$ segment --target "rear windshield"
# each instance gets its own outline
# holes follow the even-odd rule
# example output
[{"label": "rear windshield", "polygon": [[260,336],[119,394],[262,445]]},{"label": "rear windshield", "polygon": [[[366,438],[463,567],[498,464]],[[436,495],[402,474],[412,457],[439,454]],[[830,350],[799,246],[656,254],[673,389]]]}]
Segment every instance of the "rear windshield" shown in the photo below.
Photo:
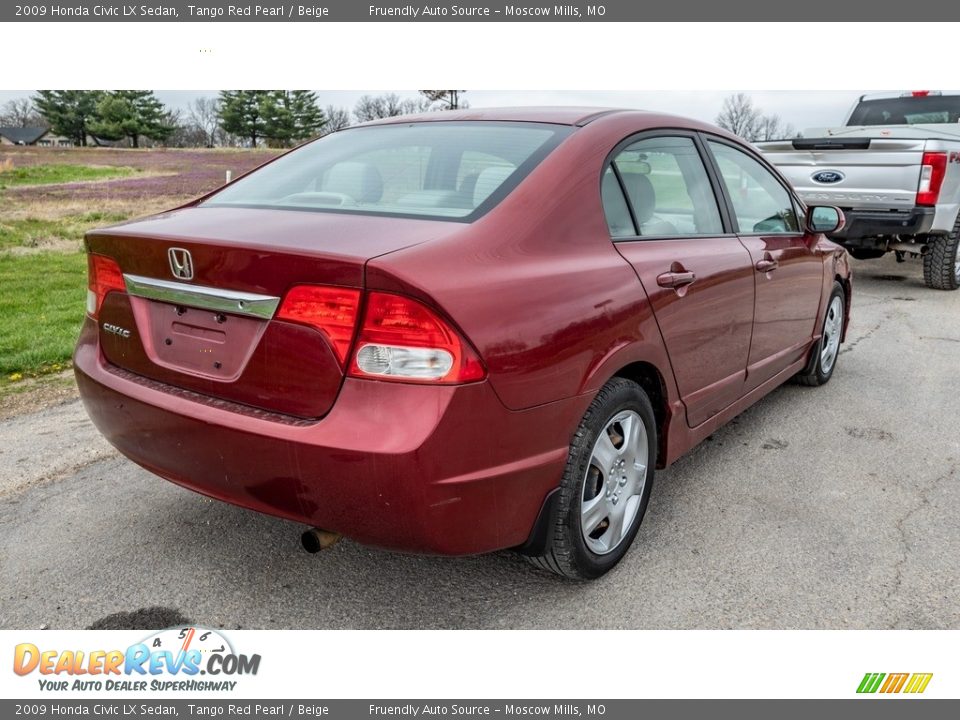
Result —
[{"label": "rear windshield", "polygon": [[954,124],[960,122],[960,96],[924,96],[869,100],[860,102],[854,110],[847,124],[851,126],[936,124]]},{"label": "rear windshield", "polygon": [[334,133],[292,152],[228,186],[202,204],[206,206],[238,206],[407,216],[470,221],[491,209],[537,165],[573,129],[566,126],[520,122],[460,122],[434,121],[353,128]]}]

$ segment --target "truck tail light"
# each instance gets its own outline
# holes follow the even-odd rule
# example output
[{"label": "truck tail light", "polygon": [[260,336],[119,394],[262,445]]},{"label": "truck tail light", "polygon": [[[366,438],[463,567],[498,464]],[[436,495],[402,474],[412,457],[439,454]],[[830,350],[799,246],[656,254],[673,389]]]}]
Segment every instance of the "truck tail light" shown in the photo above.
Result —
[{"label": "truck tail light", "polygon": [[916,204],[924,206],[935,206],[938,202],[940,190],[946,173],[947,155],[943,152],[925,152],[923,156],[918,191],[916,197]]},{"label": "truck tail light", "polygon": [[486,372],[476,352],[452,326],[424,304],[407,297],[390,293],[372,291],[368,294],[363,323],[349,369],[350,376],[394,381],[451,384],[465,383],[484,379]]},{"label": "truck tail light", "polygon": [[341,368],[344,366],[355,329],[360,297],[360,290],[331,286],[307,285],[296,285],[288,291],[276,316],[279,319],[310,326],[320,331],[330,342]]},{"label": "truck tail light", "polygon": [[110,291],[125,291],[125,284],[122,273],[116,261],[106,256],[90,253],[88,257],[88,288],[86,306],[87,313],[93,320],[97,318],[104,299]]}]

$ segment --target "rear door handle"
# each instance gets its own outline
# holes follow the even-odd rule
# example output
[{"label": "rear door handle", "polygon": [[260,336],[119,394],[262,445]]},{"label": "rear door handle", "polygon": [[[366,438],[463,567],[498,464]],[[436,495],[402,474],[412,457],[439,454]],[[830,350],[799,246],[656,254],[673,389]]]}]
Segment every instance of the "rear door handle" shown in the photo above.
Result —
[{"label": "rear door handle", "polygon": [[693,272],[668,272],[660,274],[657,278],[658,285],[662,287],[675,289],[689,285],[696,281],[696,277]]},{"label": "rear door handle", "polygon": [[766,273],[774,270],[778,268],[779,264],[777,260],[770,258],[757,261],[755,267],[757,271]]}]

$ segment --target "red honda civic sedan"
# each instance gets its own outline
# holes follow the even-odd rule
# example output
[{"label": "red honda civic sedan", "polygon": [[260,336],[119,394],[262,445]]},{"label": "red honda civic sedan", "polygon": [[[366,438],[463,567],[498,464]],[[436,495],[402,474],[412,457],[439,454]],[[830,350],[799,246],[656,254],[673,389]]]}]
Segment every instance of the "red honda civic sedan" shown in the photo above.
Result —
[{"label": "red honda civic sedan", "polygon": [[748,145],[716,127],[682,118],[636,111],[569,108],[470,110],[393,118],[346,129],[300,147],[178,210],[88,233],[88,313],[75,354],[76,378],[88,412],[105,437],[133,461],[166,479],[215,498],[310,525],[304,541],[315,549],[341,536],[398,550],[461,555],[515,547],[542,567],[572,578],[594,578],[613,568],[631,546],[647,506],[655,473],[791,377],[815,386],[831,379],[850,315],[851,275],[845,251],[824,237],[844,223],[836,207],[805,207],[779,173]]}]

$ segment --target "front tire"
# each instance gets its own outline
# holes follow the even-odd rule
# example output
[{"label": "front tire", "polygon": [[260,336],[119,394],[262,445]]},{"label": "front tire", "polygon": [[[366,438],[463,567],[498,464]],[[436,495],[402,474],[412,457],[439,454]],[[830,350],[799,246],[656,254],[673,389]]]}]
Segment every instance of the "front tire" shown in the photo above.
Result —
[{"label": "front tire", "polygon": [[638,384],[623,378],[614,378],[603,387],[586,412],[572,440],[554,517],[552,536],[543,555],[527,558],[536,566],[568,578],[585,580],[599,577],[613,568],[624,556],[632,544],[648,505],[656,461],[657,433],[653,409],[648,396]]},{"label": "front tire", "polygon": [[836,366],[840,351],[840,344],[844,329],[845,315],[845,293],[842,286],[839,282],[835,282],[827,307],[822,328],[821,338],[814,349],[807,367],[795,377],[799,383],[808,386],[820,386],[826,384],[831,378]]},{"label": "front tire", "polygon": [[923,256],[924,280],[927,288],[945,290],[957,290],[960,286],[960,217],[959,215],[953,230],[948,236],[939,236],[928,242],[927,252]]}]

